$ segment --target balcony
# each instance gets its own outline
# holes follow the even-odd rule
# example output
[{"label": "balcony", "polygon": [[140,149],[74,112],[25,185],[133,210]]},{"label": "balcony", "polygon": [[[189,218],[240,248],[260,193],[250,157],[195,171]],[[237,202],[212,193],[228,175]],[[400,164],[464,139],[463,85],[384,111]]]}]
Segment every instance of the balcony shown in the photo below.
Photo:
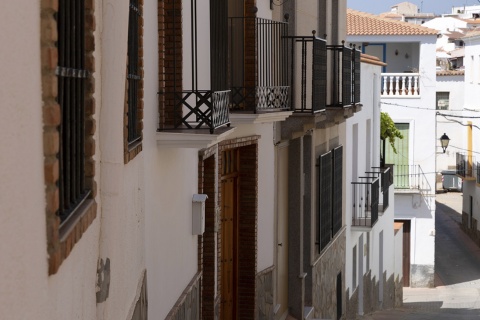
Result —
[{"label": "balcony", "polygon": [[416,193],[425,194],[431,192],[433,190],[428,181],[425,174],[422,169],[420,165],[395,165],[394,176],[394,182],[395,192],[404,193]]},{"label": "balcony", "polygon": [[[215,24],[215,28],[197,28],[197,0],[192,0],[187,6],[189,10],[184,10],[184,14],[178,16],[174,3],[171,14],[165,15],[165,39],[169,39],[161,49],[165,52],[161,56],[163,66],[160,70],[164,84],[158,94],[160,113],[159,127],[156,135],[157,145],[170,148],[204,148],[223,139],[235,129],[230,127],[229,105],[230,93],[226,85],[226,66],[227,48],[226,44],[227,28],[227,18],[219,8],[214,9],[215,14],[210,17],[210,21],[202,21],[201,24]],[[182,33],[182,20],[189,22],[190,32]],[[198,39],[207,40],[207,45],[198,45]]]},{"label": "balcony", "polygon": [[379,184],[380,186],[379,212],[380,214],[384,213],[389,206],[389,191],[390,187],[393,183],[393,165],[388,165],[385,167],[372,167],[372,171],[366,172],[367,176],[362,178],[372,179],[379,178],[380,180]]},{"label": "balcony", "polygon": [[329,82],[330,87],[327,91],[327,96],[329,96],[329,101],[327,102],[327,106],[337,108],[355,106],[360,103],[360,78],[361,74],[360,51],[355,49],[355,47],[347,47],[343,44],[341,45],[331,45],[327,46],[328,56],[328,63],[331,64],[332,78]]},{"label": "balcony", "polygon": [[295,113],[304,114],[314,114],[326,110],[327,102],[327,46],[325,40],[312,36],[293,36],[287,38],[290,50],[291,86],[294,90],[292,91],[291,108]]},{"label": "balcony", "polygon": [[381,98],[420,98],[420,73],[382,73],[381,75],[382,83]]},{"label": "balcony", "polygon": [[[288,31],[288,24],[284,22],[279,22],[261,18],[249,17],[229,17],[228,22],[228,86],[230,90],[230,109],[233,119],[242,119],[241,114],[275,113],[289,111],[289,104],[290,88],[288,84],[287,55],[287,43],[284,38]],[[283,119],[273,118],[277,121],[285,119],[290,113],[286,113]]]},{"label": "balcony", "polygon": [[366,181],[352,182],[352,229],[356,231],[368,231],[374,226],[378,219],[379,209],[379,202],[380,178],[367,178]]},{"label": "balcony", "polygon": [[[465,153],[456,153],[456,174],[463,178],[465,180],[476,180],[478,181],[478,168],[476,168],[475,167],[475,157],[472,156]],[[474,171],[477,171],[475,175]],[[478,167],[478,163],[477,162],[477,167]]]}]

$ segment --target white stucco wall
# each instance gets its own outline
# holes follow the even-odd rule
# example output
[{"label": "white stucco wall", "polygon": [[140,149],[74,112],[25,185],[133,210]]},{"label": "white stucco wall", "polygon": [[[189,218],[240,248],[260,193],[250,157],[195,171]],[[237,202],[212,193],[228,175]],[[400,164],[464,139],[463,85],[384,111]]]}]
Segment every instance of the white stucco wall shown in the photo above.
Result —
[{"label": "white stucco wall", "polygon": [[[94,158],[96,162],[97,204],[97,217],[75,245],[68,257],[64,260],[56,274],[49,276],[45,216],[45,192],[44,177],[42,101],[40,65],[40,3],[33,7],[29,1],[17,1],[6,4],[1,12],[2,32],[0,39],[9,45],[3,49],[1,67],[4,72],[0,78],[0,91],[7,116],[0,120],[4,140],[0,143],[2,150],[13,150],[0,160],[0,201],[2,205],[0,240],[2,244],[0,251],[3,256],[0,272],[3,284],[0,293],[0,303],[3,317],[7,319],[93,319],[100,317],[107,319],[125,319],[134,304],[137,287],[144,267],[143,248],[142,181],[138,171],[142,171],[141,157],[134,163],[124,166],[123,161],[123,115],[125,79],[126,39],[128,5],[123,7],[108,1],[95,3],[96,29],[95,74],[95,88],[96,112],[94,118],[98,127],[95,134],[96,150]],[[111,259],[110,288],[107,302],[96,304],[97,261],[99,257]],[[102,68],[102,55],[108,62]],[[104,87],[102,79],[108,79],[108,85]]]},{"label": "white stucco wall", "polygon": [[448,31],[458,31],[462,28],[466,28],[468,23],[464,21],[453,17],[439,17],[434,19],[433,19],[424,23],[423,26],[430,28],[435,29],[442,33],[446,33]]},{"label": "white stucco wall", "polygon": [[[362,63],[361,78],[361,101],[363,105],[362,110],[346,121],[346,143],[345,147],[346,193],[345,203],[347,228],[346,237],[346,285],[351,295],[356,290],[352,286],[353,282],[352,265],[353,261],[352,252],[353,248],[357,245],[357,285],[371,269],[371,275],[378,282],[383,275],[380,269],[380,233],[383,232],[383,272],[386,272],[388,279],[394,272],[394,257],[393,214],[394,210],[393,191],[393,186],[390,187],[389,200],[390,206],[379,218],[377,222],[370,231],[354,231],[351,226],[352,212],[352,194],[351,181],[360,181],[359,176],[366,176],[365,171],[372,171],[371,167],[378,167],[380,160],[380,124],[379,120],[380,114],[380,82],[381,66]],[[362,235],[365,248],[361,263],[358,259],[359,240]],[[363,263],[363,274],[359,274],[358,264]],[[369,259],[369,269],[367,269],[367,259]],[[354,148],[358,153],[354,155]],[[355,176],[354,170],[358,171]],[[370,139],[369,146],[367,140]],[[367,247],[367,237],[369,242]]]},{"label": "white stucco wall", "polygon": [[[381,36],[349,36],[347,41],[355,43],[367,42],[372,43],[387,43],[387,46],[416,42],[421,44],[418,57],[418,71],[420,75],[420,98],[406,98],[400,99],[382,98],[381,110],[388,113],[395,123],[409,123],[410,127],[409,135],[410,147],[408,156],[410,165],[419,165],[424,173],[424,178],[430,187],[423,195],[417,194],[406,194],[396,193],[395,198],[395,219],[412,219],[411,242],[412,246],[411,255],[411,264],[434,266],[434,240],[435,216],[435,160],[436,156],[435,109],[436,80],[435,59],[436,35],[428,36],[397,36],[393,37]],[[407,62],[402,70],[408,70]],[[389,63],[387,52],[387,63]]]},{"label": "white stucco wall", "polygon": [[480,36],[465,39],[465,56],[464,60],[465,68],[465,108],[477,110],[480,110],[480,104],[478,98],[478,91],[480,88]]},{"label": "white stucco wall", "polygon": [[2,48],[2,58],[0,62],[0,95],[2,99],[2,116],[0,120],[0,129],[3,138],[0,142],[2,153],[0,160],[0,201],[2,205],[0,211],[0,251],[2,255],[0,266],[0,276],[2,285],[0,289],[0,306],[2,306],[2,317],[9,319],[46,319],[48,312],[48,280],[45,214],[45,202],[43,170],[43,141],[40,63],[40,39],[31,35],[39,35],[40,15],[40,4],[32,5],[31,1],[22,0],[5,3],[0,13],[2,30],[0,40],[5,44]]},{"label": "white stucco wall", "polygon": [[465,86],[463,74],[462,76],[437,76],[436,91],[439,92],[449,92],[449,110],[437,110],[441,115],[437,115],[436,119],[437,124],[437,145],[439,146],[440,142],[438,138],[445,132],[451,140],[452,146],[443,153],[441,148],[437,146],[437,174],[444,170],[455,168],[456,162],[455,153],[460,151],[452,147],[466,148],[466,140],[465,131],[463,127],[455,121],[465,122],[464,119],[453,117],[444,117],[443,115],[463,116],[467,112],[461,111],[464,107],[464,86]]}]

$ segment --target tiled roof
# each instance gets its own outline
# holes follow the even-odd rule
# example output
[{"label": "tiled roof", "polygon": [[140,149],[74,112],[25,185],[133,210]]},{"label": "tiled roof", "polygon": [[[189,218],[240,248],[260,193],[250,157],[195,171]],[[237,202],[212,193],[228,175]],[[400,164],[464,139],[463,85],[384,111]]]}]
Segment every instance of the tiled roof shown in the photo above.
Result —
[{"label": "tiled roof", "polygon": [[471,31],[467,32],[467,34],[462,38],[464,39],[473,37],[477,37],[480,36],[480,30],[474,30],[476,31]]},{"label": "tiled roof", "polygon": [[379,17],[391,19],[396,20],[402,20],[403,15],[392,12],[387,12],[379,14]]},{"label": "tiled roof", "polygon": [[371,14],[350,9],[347,9],[347,34],[350,35],[435,35],[438,33],[436,30],[413,24],[384,18]]},{"label": "tiled roof", "polygon": [[370,64],[375,65],[382,66],[386,66],[387,64],[381,61],[378,57],[370,55],[364,54],[362,52],[361,57],[361,62]]},{"label": "tiled roof", "polygon": [[480,19],[476,20],[478,19],[460,19],[470,24],[480,24]]},{"label": "tiled roof", "polygon": [[448,31],[447,33],[449,38],[452,39],[459,39],[465,36],[466,35],[460,32],[454,31]]},{"label": "tiled roof", "polygon": [[440,70],[436,72],[437,77],[438,76],[460,76],[465,74],[465,71],[463,70]]}]

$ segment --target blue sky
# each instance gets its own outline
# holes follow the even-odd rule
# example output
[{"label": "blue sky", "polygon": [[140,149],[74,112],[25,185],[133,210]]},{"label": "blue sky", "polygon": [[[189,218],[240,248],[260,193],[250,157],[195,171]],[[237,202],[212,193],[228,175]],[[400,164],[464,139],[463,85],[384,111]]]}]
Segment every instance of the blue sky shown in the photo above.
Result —
[{"label": "blue sky", "polygon": [[391,6],[402,2],[407,1],[413,3],[417,5],[419,9],[423,6],[423,12],[430,13],[434,13],[439,15],[445,13],[451,13],[451,9],[453,6],[474,5],[480,5],[480,0],[408,0],[347,0],[347,6],[352,9],[377,14],[384,12],[387,12],[391,10]]}]

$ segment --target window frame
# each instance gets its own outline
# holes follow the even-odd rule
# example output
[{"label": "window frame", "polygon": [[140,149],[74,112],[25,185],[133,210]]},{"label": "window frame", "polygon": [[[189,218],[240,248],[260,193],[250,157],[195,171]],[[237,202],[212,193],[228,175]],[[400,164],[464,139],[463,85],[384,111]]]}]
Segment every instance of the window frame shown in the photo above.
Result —
[{"label": "window frame", "polygon": [[[95,153],[95,121],[93,117],[95,110],[93,69],[95,64],[93,53],[95,42],[94,34],[95,26],[94,8],[88,0],[64,1],[55,2],[42,0],[41,13],[42,26],[51,26],[57,32],[41,32],[42,91],[44,134],[44,165],[46,205],[47,250],[50,275],[56,273],[73,248],[96,217],[96,204],[95,163],[93,157]],[[77,184],[81,188],[66,197],[65,183]],[[73,104],[69,110],[67,100]],[[76,163],[66,164],[71,160]],[[71,133],[72,126],[76,129]],[[64,59],[70,57],[69,61]]]},{"label": "window frame", "polygon": [[144,89],[143,72],[144,65],[143,58],[143,0],[129,0],[129,12],[127,53],[126,66],[125,102],[124,115],[124,162],[127,163],[137,156],[142,150],[143,132],[143,93]]},{"label": "window frame", "polygon": [[[449,110],[449,109],[450,91],[437,91],[436,94],[436,110]],[[439,101],[442,98],[441,95],[445,95],[445,93],[447,97],[446,101],[447,99],[448,104],[447,104],[446,108],[440,108],[438,105]],[[442,99],[442,100],[446,100],[444,99]]]}]

